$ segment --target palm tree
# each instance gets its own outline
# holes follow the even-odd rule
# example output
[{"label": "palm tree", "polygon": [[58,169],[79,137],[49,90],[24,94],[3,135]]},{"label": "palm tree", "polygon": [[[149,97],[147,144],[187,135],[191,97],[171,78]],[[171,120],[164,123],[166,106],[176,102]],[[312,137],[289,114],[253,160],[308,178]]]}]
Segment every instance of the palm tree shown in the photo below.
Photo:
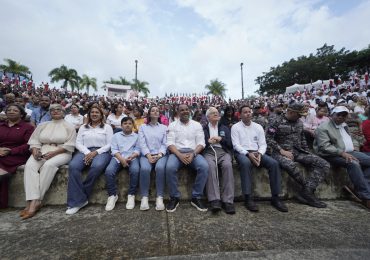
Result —
[{"label": "palm tree", "polygon": [[18,76],[22,76],[26,78],[29,78],[29,76],[31,73],[31,72],[28,67],[17,62],[13,60],[9,59],[4,59],[4,60],[6,64],[1,64],[0,66],[0,70],[1,70],[5,73],[12,73]]},{"label": "palm tree", "polygon": [[87,91],[88,96],[89,95],[89,91],[90,87],[91,86],[96,92],[97,88],[96,78],[91,77],[90,79],[85,73],[82,77],[81,82],[80,80],[80,85],[81,89],[85,87]]},{"label": "palm tree", "polygon": [[149,85],[149,83],[144,81],[140,81],[136,79],[133,79],[133,83],[131,85],[132,90],[138,91],[140,94],[140,92],[144,94],[145,96],[146,98],[150,92],[150,90],[145,86]]},{"label": "palm tree", "polygon": [[225,93],[227,89],[225,88],[226,84],[222,82],[217,79],[215,79],[210,81],[210,84],[208,84],[204,87],[209,90],[207,94],[211,94],[216,96],[218,95],[224,97],[227,95]]},{"label": "palm tree", "polygon": [[63,79],[63,83],[62,87],[66,89],[69,84],[73,93],[74,89],[79,87],[79,82],[80,78],[78,75],[77,71],[74,69],[69,69],[64,65],[63,65],[59,68],[55,68],[48,73],[49,77],[51,77],[51,82],[57,82]]},{"label": "palm tree", "polygon": [[104,81],[104,83],[118,84],[121,85],[131,85],[132,83],[125,79],[127,78],[120,76],[119,79],[110,78],[110,80],[108,81]]}]

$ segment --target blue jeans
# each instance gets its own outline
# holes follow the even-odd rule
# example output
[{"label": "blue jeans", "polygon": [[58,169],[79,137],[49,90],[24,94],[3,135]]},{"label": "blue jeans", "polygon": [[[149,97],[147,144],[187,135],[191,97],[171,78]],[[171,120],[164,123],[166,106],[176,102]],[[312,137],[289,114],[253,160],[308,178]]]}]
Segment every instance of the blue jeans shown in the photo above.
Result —
[{"label": "blue jeans", "polygon": [[349,176],[353,184],[358,195],[363,199],[370,199],[370,156],[367,155],[361,152],[354,151],[348,153],[355,157],[360,161],[358,162],[353,161],[348,163],[344,158],[340,156],[332,157],[326,157],[325,159],[331,163],[331,164],[346,168]]},{"label": "blue jeans", "polygon": [[165,171],[167,159],[169,157],[165,156],[161,158],[155,163],[151,164],[146,157],[142,156],[140,158],[140,192],[142,197],[145,196],[147,197],[149,195],[150,179],[150,174],[153,167],[155,166],[156,182],[156,192],[157,196],[161,196],[162,197],[164,196],[165,178]]},{"label": "blue jeans", "polygon": [[[106,184],[107,189],[108,193],[108,196],[117,195],[116,176],[116,175],[123,167],[121,163],[119,162],[114,158],[112,158],[105,172]],[[128,194],[131,195],[135,195],[136,193],[137,188],[139,179],[139,172],[140,168],[139,161],[140,160],[136,159],[132,161],[131,162],[128,168],[129,172],[129,187]]]},{"label": "blue jeans", "polygon": [[[271,194],[275,196],[279,195],[281,191],[281,171],[279,163],[268,155],[262,155],[260,165],[268,170],[270,184]],[[252,192],[252,167],[254,166],[248,157],[248,156],[235,152],[235,157],[239,165],[240,176],[241,180],[241,185],[242,191],[244,195],[250,195]]]},{"label": "blue jeans", "polygon": [[[209,167],[207,162],[202,155],[197,155],[193,160],[188,166],[197,172],[196,178],[192,190],[192,198],[196,198],[200,199],[202,197],[203,191],[207,181],[208,175],[208,169]],[[167,161],[166,168],[166,177],[167,185],[169,188],[169,193],[170,197],[180,198],[180,193],[178,189],[178,178],[177,173],[180,167],[185,166],[177,157],[175,154],[170,154]]]},{"label": "blue jeans", "polygon": [[[85,155],[81,152],[77,152],[73,157],[71,162],[69,164],[68,192],[67,195],[67,207],[78,207],[85,203],[89,198],[91,194],[93,187],[94,183],[101,173],[103,173],[111,157],[110,153],[106,152],[101,154],[96,155],[91,162],[90,166],[85,165],[84,160]],[[82,182],[82,171],[89,166],[88,174],[85,180]]]}]

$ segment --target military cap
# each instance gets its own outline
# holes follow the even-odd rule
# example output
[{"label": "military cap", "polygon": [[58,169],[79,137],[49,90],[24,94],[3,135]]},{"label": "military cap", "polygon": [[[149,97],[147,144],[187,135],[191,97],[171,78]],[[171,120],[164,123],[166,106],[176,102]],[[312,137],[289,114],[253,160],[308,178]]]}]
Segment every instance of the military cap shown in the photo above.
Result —
[{"label": "military cap", "polygon": [[294,102],[294,103],[289,104],[288,109],[289,110],[295,112],[296,112],[300,115],[302,116],[306,116],[307,114],[307,112],[303,103]]}]

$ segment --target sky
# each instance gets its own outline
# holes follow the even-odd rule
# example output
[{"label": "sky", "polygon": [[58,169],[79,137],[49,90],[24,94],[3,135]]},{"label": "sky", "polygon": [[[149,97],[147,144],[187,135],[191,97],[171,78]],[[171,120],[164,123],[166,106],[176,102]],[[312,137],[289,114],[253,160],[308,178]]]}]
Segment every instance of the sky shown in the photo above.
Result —
[{"label": "sky", "polygon": [[[2,11],[0,17],[0,64],[6,57],[15,60],[29,67],[32,72],[35,83],[49,82],[48,73],[54,68],[64,65],[77,70],[79,74],[97,78],[98,86],[102,87],[103,81],[121,76],[131,80],[135,78],[135,60],[138,61],[138,79],[149,83],[150,96],[161,96],[172,93],[201,93],[206,91],[205,85],[216,78],[226,84],[226,96],[234,99],[241,98],[241,62],[243,65],[244,96],[254,95],[259,86],[255,84],[255,79],[279,64],[296,57],[313,53],[325,44],[334,45],[337,50],[343,47],[349,50],[362,50],[370,44],[370,0],[219,0],[109,0],[103,1],[73,0],[0,0]],[[53,86],[60,86],[63,82],[57,82]]]}]

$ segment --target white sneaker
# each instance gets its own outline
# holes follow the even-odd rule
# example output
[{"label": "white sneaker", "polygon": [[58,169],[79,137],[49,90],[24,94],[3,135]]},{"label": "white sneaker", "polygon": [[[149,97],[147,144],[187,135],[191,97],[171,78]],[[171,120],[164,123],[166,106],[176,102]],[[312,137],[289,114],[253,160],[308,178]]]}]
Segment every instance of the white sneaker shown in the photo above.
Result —
[{"label": "white sneaker", "polygon": [[148,197],[144,196],[145,197],[142,197],[141,201],[140,210],[144,211],[145,210],[149,210]]},{"label": "white sneaker", "polygon": [[78,212],[81,208],[85,207],[88,203],[88,201],[86,201],[82,206],[78,207],[69,208],[66,210],[66,214],[71,215],[72,215]]},{"label": "white sneaker", "polygon": [[161,211],[165,209],[165,206],[163,202],[163,197],[159,196],[156,198],[156,208],[155,208],[157,211]]},{"label": "white sneaker", "polygon": [[135,206],[135,195],[128,195],[127,200],[126,209],[133,209]]},{"label": "white sneaker", "polygon": [[113,210],[118,199],[118,195],[111,195],[113,196],[109,196],[107,200],[107,203],[105,209],[106,211],[110,211]]}]

